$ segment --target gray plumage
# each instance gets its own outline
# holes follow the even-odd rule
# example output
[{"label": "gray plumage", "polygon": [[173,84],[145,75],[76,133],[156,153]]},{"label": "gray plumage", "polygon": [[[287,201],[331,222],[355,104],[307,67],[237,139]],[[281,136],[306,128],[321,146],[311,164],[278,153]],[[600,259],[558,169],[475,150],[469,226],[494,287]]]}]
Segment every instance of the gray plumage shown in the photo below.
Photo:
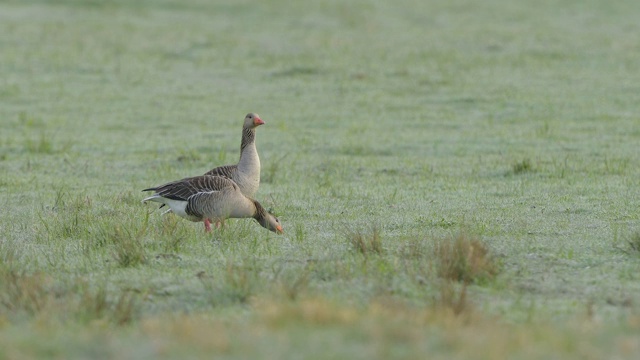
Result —
[{"label": "gray plumage", "polygon": [[250,113],[245,116],[243,125],[240,152],[240,158],[238,164],[217,167],[205,173],[205,175],[218,176],[222,176],[231,179],[237,184],[244,195],[253,198],[258,190],[260,179],[260,161],[255,143],[256,128],[265,123],[260,118],[258,114]]},{"label": "gray plumage", "polygon": [[278,219],[272,214],[265,210],[259,202],[245,196],[235,182],[225,177],[205,175],[186,178],[143,190],[144,191],[154,191],[153,195],[144,199],[143,202],[152,201],[168,205],[175,214],[191,221],[204,221],[205,229],[210,232],[210,222],[221,222],[228,218],[246,218],[251,217],[255,219],[264,227],[273,232],[282,233],[282,227]]}]

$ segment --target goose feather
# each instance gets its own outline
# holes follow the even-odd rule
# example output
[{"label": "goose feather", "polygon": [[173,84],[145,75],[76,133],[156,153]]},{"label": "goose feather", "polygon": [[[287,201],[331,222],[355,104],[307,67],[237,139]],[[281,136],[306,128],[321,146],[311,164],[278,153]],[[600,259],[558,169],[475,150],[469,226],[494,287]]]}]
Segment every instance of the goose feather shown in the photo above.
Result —
[{"label": "goose feather", "polygon": [[242,193],[238,185],[230,179],[219,176],[202,175],[174,181],[155,187],[147,188],[142,191],[154,191],[153,195],[145,198],[143,202],[151,201],[160,203],[168,206],[170,211],[181,217],[194,222],[201,221],[205,222],[205,230],[210,232],[210,225],[212,221],[221,222],[228,218],[254,218],[264,227],[277,233],[283,232],[280,222],[274,215],[265,210],[258,201],[247,197]]},{"label": "goose feather", "polygon": [[205,175],[218,176],[226,177],[233,180],[237,184],[244,195],[253,198],[257,192],[260,182],[260,171],[261,165],[255,142],[256,128],[266,123],[255,113],[250,113],[246,115],[243,123],[239,162],[234,165],[224,165],[213,169],[205,173]]}]

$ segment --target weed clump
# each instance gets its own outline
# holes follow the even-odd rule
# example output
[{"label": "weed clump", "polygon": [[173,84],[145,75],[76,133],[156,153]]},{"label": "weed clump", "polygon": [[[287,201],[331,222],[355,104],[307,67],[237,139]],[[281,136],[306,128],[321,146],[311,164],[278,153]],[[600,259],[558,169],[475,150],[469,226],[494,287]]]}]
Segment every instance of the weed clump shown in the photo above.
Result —
[{"label": "weed clump", "polygon": [[134,233],[117,226],[113,230],[102,234],[103,236],[107,238],[106,242],[113,244],[113,256],[117,263],[122,267],[134,267],[146,263],[147,259],[146,251],[142,242],[142,238],[146,231],[146,228]]},{"label": "weed clump", "polygon": [[39,138],[35,139],[31,138],[25,138],[25,148],[29,153],[38,154],[50,154],[54,153],[54,149],[53,144],[50,138],[44,133],[41,133]]},{"label": "weed clump", "polygon": [[44,231],[39,231],[36,236],[41,242],[53,243],[60,239],[65,239],[69,238],[74,239],[87,237],[91,232],[92,217],[95,210],[92,198],[85,195],[72,195],[67,191],[63,189],[59,189],[56,194],[54,204],[46,209],[40,216],[40,224],[44,227]]},{"label": "weed clump", "polygon": [[136,318],[137,306],[136,298],[131,292],[127,291],[121,292],[116,301],[110,299],[105,288],[101,287],[95,291],[90,291],[85,284],[83,293],[78,304],[78,316],[88,322],[98,319],[107,319],[118,325],[125,325],[130,323]]},{"label": "weed clump", "polygon": [[130,292],[123,292],[113,300],[104,287],[93,290],[84,280],[73,279],[68,283],[63,284],[43,272],[27,273],[4,267],[0,267],[0,319],[4,316],[16,319],[25,316],[51,318],[62,320],[76,320],[89,323],[95,320],[110,322],[116,325],[125,325],[135,320],[137,313],[137,298]]},{"label": "weed clump", "polygon": [[350,244],[355,251],[367,257],[374,254],[377,255],[381,255],[383,252],[383,250],[380,231],[378,227],[373,227],[370,233],[365,233],[361,231],[353,231],[351,230],[347,232],[347,237]]},{"label": "weed clump", "polygon": [[309,285],[309,275],[310,271],[308,266],[301,272],[297,271],[281,277],[277,276],[280,290],[284,297],[290,301],[294,301],[300,297],[300,296]]},{"label": "weed clump", "polygon": [[513,163],[511,167],[512,167],[512,173],[516,175],[521,174],[532,172],[534,171],[534,168],[529,158],[524,158],[523,160]]},{"label": "weed clump", "polygon": [[0,302],[0,314],[6,311],[11,313],[24,312],[30,315],[36,314],[46,307],[51,297],[48,290],[51,279],[42,273],[27,274],[25,273],[19,273],[12,269],[2,268],[0,272]]},{"label": "weed clump", "polygon": [[627,253],[634,254],[640,256],[640,232],[638,232],[631,236],[629,240],[627,240],[628,244],[628,248]]},{"label": "weed clump", "polygon": [[437,296],[432,306],[436,309],[446,309],[456,316],[466,313],[471,313],[473,310],[472,304],[468,301],[467,294],[467,283],[464,283],[460,286],[455,286],[456,284],[450,280],[446,280],[441,285]]},{"label": "weed clump", "polygon": [[459,234],[454,238],[447,238],[437,241],[434,247],[434,256],[436,260],[437,273],[439,277],[449,280],[467,283],[474,283],[481,282],[493,279],[497,274],[499,270],[499,264],[490,254],[488,247],[480,240],[463,234]]},{"label": "weed clump", "polygon": [[214,306],[218,306],[234,304],[244,304],[248,302],[251,297],[257,293],[261,282],[258,268],[251,266],[247,266],[237,265],[232,262],[229,262],[224,272],[218,277],[208,275],[204,272],[197,273],[197,276],[206,291],[210,301]]}]

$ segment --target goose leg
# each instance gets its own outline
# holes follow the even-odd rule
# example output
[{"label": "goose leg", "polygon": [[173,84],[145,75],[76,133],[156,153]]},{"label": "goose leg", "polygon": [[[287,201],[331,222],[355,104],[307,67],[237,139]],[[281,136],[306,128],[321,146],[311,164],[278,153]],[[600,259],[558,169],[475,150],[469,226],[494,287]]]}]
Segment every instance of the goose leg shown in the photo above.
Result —
[{"label": "goose leg", "polygon": [[205,220],[204,218],[205,232],[211,232],[211,223],[209,219],[207,217]]}]

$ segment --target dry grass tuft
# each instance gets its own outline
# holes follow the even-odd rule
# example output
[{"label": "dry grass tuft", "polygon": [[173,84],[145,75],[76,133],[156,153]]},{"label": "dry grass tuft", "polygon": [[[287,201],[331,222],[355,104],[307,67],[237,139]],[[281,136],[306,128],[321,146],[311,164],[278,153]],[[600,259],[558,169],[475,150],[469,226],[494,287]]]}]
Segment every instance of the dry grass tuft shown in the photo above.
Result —
[{"label": "dry grass tuft", "polygon": [[359,230],[358,231],[348,230],[346,233],[347,238],[353,249],[357,252],[367,257],[370,255],[381,255],[383,251],[381,236],[379,228],[374,226],[370,233],[365,233]]},{"label": "dry grass tuft", "polygon": [[79,313],[81,317],[88,321],[97,320],[105,320],[117,325],[128,325],[136,319],[137,307],[136,297],[130,291],[123,291],[117,296],[115,301],[109,299],[108,293],[103,286],[94,291],[90,290],[87,285],[83,285],[83,292],[77,307]]},{"label": "dry grass tuft", "polygon": [[638,255],[640,255],[640,232],[637,232],[631,236],[629,240],[627,240],[628,244],[628,253],[632,253]]},{"label": "dry grass tuft", "polygon": [[520,174],[531,172],[535,171],[535,170],[529,158],[524,158],[523,160],[519,161],[516,162],[512,164],[512,173],[517,175]]},{"label": "dry grass tuft", "polygon": [[182,315],[171,318],[163,317],[155,317],[142,320],[141,325],[142,332],[153,339],[157,353],[164,354],[172,351],[181,357],[196,349],[210,355],[213,353],[228,353],[231,349],[231,339],[238,335],[235,331],[234,327],[222,321],[208,318],[208,314],[191,314],[189,315]]},{"label": "dry grass tuft", "polygon": [[431,251],[430,244],[424,238],[412,237],[407,241],[403,242],[398,249],[398,255],[404,259],[411,259],[418,260],[427,259],[431,256]]},{"label": "dry grass tuft", "polygon": [[451,281],[445,281],[441,284],[439,293],[433,304],[435,310],[444,310],[452,313],[453,315],[458,316],[464,314],[468,314],[472,312],[473,308],[467,297],[467,283],[463,283],[462,285],[458,286]]},{"label": "dry grass tuft", "polygon": [[[163,251],[168,252],[180,252],[183,248],[184,244],[188,241],[189,237],[193,235],[196,228],[188,226],[189,225],[177,216],[165,215],[160,218],[160,226],[152,230],[154,231],[153,235],[162,237],[163,239],[162,243]],[[150,215],[147,212],[147,217]],[[198,227],[197,230],[201,230]]]},{"label": "dry grass tuft", "polygon": [[65,285],[56,282],[46,274],[42,273],[27,274],[5,269],[0,269],[0,316],[17,317],[24,315],[41,319],[79,320],[83,322],[91,322],[97,320],[118,325],[125,325],[131,323],[136,317],[137,305],[135,296],[128,292],[123,292],[112,300],[105,288],[91,289],[85,281],[77,279]]},{"label": "dry grass tuft", "polygon": [[300,273],[291,274],[288,276],[279,276],[278,282],[280,291],[288,300],[293,301],[300,297],[300,296],[307,288],[309,284],[309,277],[310,271],[308,266]]},{"label": "dry grass tuft", "polygon": [[448,280],[457,281],[468,283],[473,283],[485,281],[493,279],[498,273],[500,267],[498,263],[490,254],[488,247],[480,240],[463,234],[459,234],[454,238],[446,238],[436,242],[434,248],[434,256],[436,260],[437,272],[438,276]]},{"label": "dry grass tuft", "polygon": [[238,265],[230,261],[225,270],[220,278],[211,276],[204,273],[199,273],[198,277],[207,293],[209,300],[213,305],[218,306],[241,303],[240,304],[247,303],[254,294],[258,292],[261,282],[258,269],[252,266]]},{"label": "dry grass tuft", "polygon": [[51,279],[43,273],[26,274],[7,269],[0,269],[0,313],[6,311],[13,313],[20,312],[25,312],[31,316],[38,313],[48,306],[51,296],[49,290]]},{"label": "dry grass tuft", "polygon": [[102,233],[105,238],[105,242],[113,244],[113,257],[121,267],[135,267],[147,262],[147,257],[145,248],[143,244],[142,239],[146,232],[146,226],[136,232],[133,232],[126,228],[117,226],[112,229]]},{"label": "dry grass tuft", "polygon": [[55,243],[58,239],[63,238],[80,239],[85,238],[90,234],[93,221],[94,201],[88,196],[82,194],[72,195],[63,189],[58,189],[55,198],[53,205],[38,213],[40,220],[39,225],[45,228],[36,235],[40,242]]},{"label": "dry grass tuft", "polygon": [[351,307],[340,305],[322,298],[304,298],[296,301],[287,301],[266,299],[254,300],[253,306],[266,322],[273,326],[279,327],[288,325],[291,323],[302,323],[312,325],[347,325],[356,321],[360,316],[357,310]]},{"label": "dry grass tuft", "polygon": [[12,263],[18,258],[19,254],[18,248],[15,244],[7,242],[6,240],[0,240],[0,269],[5,268],[10,268]]}]

